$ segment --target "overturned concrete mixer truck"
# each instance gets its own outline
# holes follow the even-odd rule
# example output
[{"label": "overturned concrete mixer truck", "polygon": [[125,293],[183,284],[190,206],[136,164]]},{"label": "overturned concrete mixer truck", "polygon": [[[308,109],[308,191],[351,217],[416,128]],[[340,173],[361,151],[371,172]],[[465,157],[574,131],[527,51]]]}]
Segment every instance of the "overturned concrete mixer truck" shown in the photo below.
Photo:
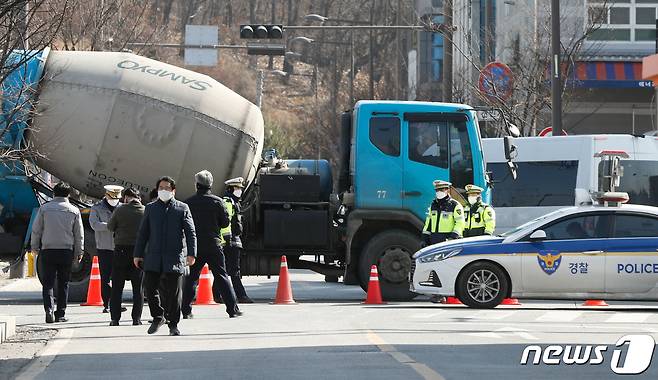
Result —
[{"label": "overturned concrete mixer truck", "polygon": [[[341,135],[334,138],[341,155],[335,182],[329,161],[316,159],[282,160],[269,149],[263,157],[264,124],[260,108],[208,76],[133,54],[116,52],[47,51],[14,53],[21,61],[2,85],[1,149],[19,149],[26,146],[35,147],[40,155],[2,160],[0,167],[0,254],[14,254],[20,258],[29,248],[30,225],[36,209],[52,195],[50,185],[41,174],[46,172],[68,183],[87,197],[102,197],[106,183],[137,187],[146,197],[160,175],[170,175],[178,181],[177,197],[182,200],[194,193],[193,174],[206,168],[217,178],[214,191],[221,194],[223,179],[242,176],[247,180],[243,209],[245,245],[242,267],[245,275],[278,275],[280,255],[287,255],[290,267],[310,269],[325,274],[327,281],[337,281],[342,275],[344,283],[367,287],[370,265],[378,264],[384,299],[405,300],[415,297],[408,285],[412,254],[418,249],[426,208],[434,196],[433,179],[450,180],[458,191],[470,182],[486,189],[484,197],[489,197],[476,111],[464,104],[396,101],[358,101],[350,111],[341,114]],[[70,296],[74,300],[84,298],[95,248],[94,235],[85,220],[85,256],[81,264],[74,263]],[[76,204],[85,212],[87,205],[82,197]]]}]

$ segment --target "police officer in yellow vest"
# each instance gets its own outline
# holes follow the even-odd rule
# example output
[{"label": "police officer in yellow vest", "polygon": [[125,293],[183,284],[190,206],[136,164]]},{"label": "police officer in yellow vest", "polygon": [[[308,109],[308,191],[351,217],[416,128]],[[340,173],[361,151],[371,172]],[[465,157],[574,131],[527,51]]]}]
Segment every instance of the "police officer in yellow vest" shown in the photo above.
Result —
[{"label": "police officer in yellow vest", "polygon": [[442,242],[448,240],[461,238],[465,223],[463,206],[450,196],[449,191],[452,183],[446,181],[436,180],[433,183],[436,194],[436,198],[432,202],[429,208],[423,231],[424,244],[425,246]]},{"label": "police officer in yellow vest", "polygon": [[485,235],[492,235],[495,229],[495,213],[493,208],[489,205],[482,202],[481,196],[483,189],[475,185],[470,184],[465,187],[469,205],[465,208],[466,222],[464,230],[464,237],[469,237]]},{"label": "police officer in yellow vest", "polygon": [[222,240],[224,245],[224,250],[226,257],[226,267],[232,283],[237,299],[238,303],[253,303],[253,301],[249,298],[241,281],[240,264],[240,258],[242,246],[241,236],[242,232],[242,225],[240,211],[240,200],[244,186],[244,179],[240,177],[225,180],[225,195],[223,198],[230,222],[229,226],[225,227],[221,231]]}]

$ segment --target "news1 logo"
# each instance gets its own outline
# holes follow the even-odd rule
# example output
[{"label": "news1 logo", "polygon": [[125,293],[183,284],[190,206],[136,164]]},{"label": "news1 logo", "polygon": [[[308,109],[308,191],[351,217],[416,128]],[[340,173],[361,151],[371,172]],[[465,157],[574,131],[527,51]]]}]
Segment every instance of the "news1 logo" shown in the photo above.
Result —
[{"label": "news1 logo", "polygon": [[[527,365],[532,354],[531,364],[536,365],[542,363],[548,365],[581,365],[586,364],[599,365],[605,362],[608,345],[550,345],[545,348],[536,345],[526,346],[522,354],[520,364]],[[653,337],[648,335],[627,335],[620,338],[616,343],[610,359],[610,368],[615,374],[630,375],[641,374],[649,368],[654,353],[655,341]]]}]

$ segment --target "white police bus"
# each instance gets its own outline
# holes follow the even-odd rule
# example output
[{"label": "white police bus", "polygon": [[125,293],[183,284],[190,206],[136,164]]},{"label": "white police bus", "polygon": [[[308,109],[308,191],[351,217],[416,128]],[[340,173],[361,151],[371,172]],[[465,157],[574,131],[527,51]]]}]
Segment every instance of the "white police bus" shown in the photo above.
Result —
[{"label": "white police bus", "polygon": [[592,204],[591,192],[607,187],[603,175],[606,167],[593,155],[604,150],[626,152],[630,157],[621,161],[624,171],[618,191],[629,193],[630,203],[644,205],[658,206],[658,138],[653,136],[638,137],[629,135],[577,135],[573,136],[527,137],[514,139],[514,144],[517,148],[517,155],[514,161],[518,165],[516,181],[510,174],[503,152],[503,138],[483,139],[483,148],[488,171],[493,184],[492,203],[496,211],[497,221],[496,233],[504,232],[539,216],[566,206],[579,206]]}]

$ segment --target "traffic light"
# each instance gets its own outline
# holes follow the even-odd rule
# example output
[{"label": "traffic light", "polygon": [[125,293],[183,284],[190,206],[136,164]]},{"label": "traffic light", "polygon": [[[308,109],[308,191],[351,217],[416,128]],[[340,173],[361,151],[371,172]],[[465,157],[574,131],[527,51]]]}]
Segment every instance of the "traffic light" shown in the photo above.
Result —
[{"label": "traffic light", "polygon": [[251,44],[247,44],[247,55],[258,55],[281,56],[285,55],[286,46],[282,44],[270,44],[255,43]]},{"label": "traffic light", "polygon": [[280,24],[244,24],[240,26],[240,39],[283,39],[283,26]]}]

